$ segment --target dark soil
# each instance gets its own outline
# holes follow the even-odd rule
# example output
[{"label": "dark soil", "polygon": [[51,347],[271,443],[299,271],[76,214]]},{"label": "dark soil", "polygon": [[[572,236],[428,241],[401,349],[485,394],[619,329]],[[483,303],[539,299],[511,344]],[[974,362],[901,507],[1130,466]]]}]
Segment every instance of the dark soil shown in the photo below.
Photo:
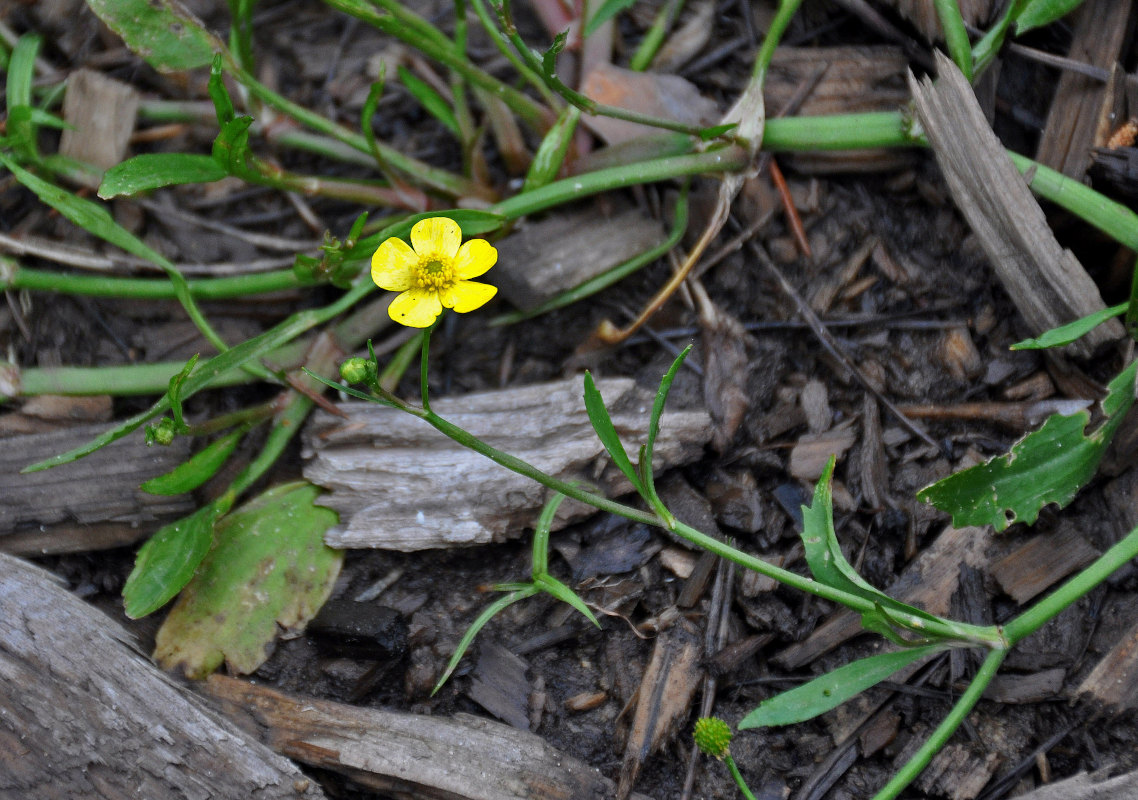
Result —
[{"label": "dark soil", "polygon": [[[674,607],[685,584],[658,556],[672,541],[627,522],[598,516],[553,536],[553,569],[591,604],[609,610],[599,631],[544,596],[512,607],[488,625],[451,681],[434,697],[429,692],[467,625],[494,596],[487,588],[529,575],[527,541],[454,552],[349,552],[333,598],[348,603],[397,570],[399,576],[379,597],[356,606],[361,625],[386,620],[376,639],[356,640],[323,626],[279,645],[252,679],[292,693],[428,714],[489,713],[471,699],[472,673],[497,645],[525,659],[529,693],[518,698],[536,734],[615,779],[620,769],[630,704],[653,649],[655,621]],[[862,419],[866,392],[797,321],[794,306],[745,249],[725,258],[701,279],[714,304],[749,332],[712,330],[682,301],[673,301],[651,324],[654,330],[613,351],[580,356],[578,349],[602,319],[629,320],[671,272],[659,262],[594,299],[519,325],[487,329],[481,316],[451,317],[436,337],[432,378],[436,396],[538,382],[588,367],[603,375],[629,375],[650,387],[685,342],[695,342],[692,368],[680,371],[672,402],[688,407],[740,391],[743,419],[722,448],[669,477],[669,486],[742,548],[802,569],[794,512],[811,486],[790,476],[787,460],[807,426],[796,400],[809,380],[824,384],[834,425]],[[856,250],[875,237],[904,273],[900,280],[871,259],[861,271],[879,278],[863,291],[833,300],[823,317],[866,316],[874,321],[832,329],[857,365],[876,374],[894,403],[948,404],[1008,398],[1010,389],[1050,368],[1038,355],[1008,352],[1008,345],[1029,335],[948,198],[931,156],[922,152],[900,173],[810,177],[785,164],[815,256],[801,259],[779,212],[759,236],[803,295],[837,276]],[[1138,765],[1138,734],[1131,720],[1070,701],[1071,691],[1131,624],[1138,604],[1138,579],[1132,565],[1031,639],[1007,662],[1006,673],[1024,675],[1060,667],[1064,691],[1031,703],[983,703],[953,740],[968,756],[996,752],[999,763],[979,797],[1012,797],[1038,783],[1110,765]],[[858,740],[837,760],[831,718],[788,728],[738,733],[733,756],[760,797],[862,798],[872,795],[946,712],[978,663],[966,653],[933,661],[912,683],[875,690],[889,707],[879,748]],[[837,467],[839,536],[862,575],[883,588],[939,535],[948,520],[914,499],[915,491],[956,468],[962,459],[1000,453],[1021,434],[981,420],[928,421],[935,449],[906,432],[883,409],[885,484],[870,487],[859,437]],[[99,365],[186,358],[204,348],[177,305],[11,294],[0,312],[0,344],[20,365]],[[380,34],[309,1],[260,4],[256,31],[259,64],[289,98],[353,125],[366,90],[365,62],[385,44]],[[834,610],[827,604],[785,589],[754,591],[738,576],[728,620],[728,644],[769,633],[759,650],[719,673],[714,714],[735,723],[767,696],[870,652],[870,637],[859,637],[796,670],[773,661],[788,645],[807,638]],[[45,56],[62,69],[93,65],[156,98],[203,99],[204,76],[158,76],[86,12],[62,1],[9,8],[0,17],[12,30],[45,34]],[[286,238],[317,237],[281,194],[253,188],[217,195],[191,187],[151,197],[248,230]],[[265,254],[231,237],[211,235],[121,202],[114,209],[166,255],[179,262],[238,261]],[[445,133],[391,80],[376,126],[378,135],[420,159],[458,170],[462,162]],[[1035,132],[1020,121],[1043,116],[1055,74],[1010,57],[1003,67],[997,131],[1013,146],[1030,153]],[[133,562],[134,547],[43,559],[76,592],[123,621],[119,593]],[[1127,511],[1109,508],[1098,481],[1064,512],[1047,512],[1035,528],[1009,531],[1008,551],[1040,530],[1074,526],[1101,550],[1119,537]],[[205,311],[232,342],[250,336],[294,310],[326,303],[336,292],[322,288],[255,305],[243,302],[205,304]],[[1,230],[97,247],[11,182],[0,184]],[[666,746],[648,758],[636,788],[654,798],[680,798],[691,747],[695,708]],[[881,38],[848,13],[814,8],[791,31],[797,44],[876,44]],[[725,106],[744,84],[753,47],[742,46],[687,77]],[[989,575],[979,573],[969,601],[963,580],[954,605],[978,622],[1002,622],[1018,609]],[[186,410],[198,419],[272,397],[263,387],[199,395]],[[325,228],[343,235],[360,209],[345,202],[306,200]],[[726,769],[707,760],[698,771],[694,797],[735,797]],[[167,141],[134,147],[205,152],[214,131],[194,124]],[[273,155],[297,171],[352,176],[350,167],[283,150]],[[748,28],[751,11],[725,0],[714,23],[725,40]],[[670,208],[667,187],[650,187],[596,201]],[[982,364],[963,367],[945,345],[949,323],[958,323]],[[191,5],[216,30],[227,30],[225,4],[199,0]],[[370,797],[336,776],[320,775],[331,797]],[[299,447],[282,462],[266,485],[299,476]],[[711,583],[697,603],[679,613],[704,629]],[[599,691],[604,699],[587,710],[570,711],[565,701]],[[1111,377],[1116,361],[1080,365],[1094,381]],[[907,796],[944,796],[954,789],[933,779]],[[731,351],[745,357],[742,374],[715,368]],[[130,624],[147,642],[160,622],[156,617]],[[134,413],[147,399],[116,400],[117,414]],[[442,2],[424,12],[441,21],[452,11]],[[639,8],[624,35],[638,38]],[[476,39],[475,52],[492,60],[489,45]]]}]

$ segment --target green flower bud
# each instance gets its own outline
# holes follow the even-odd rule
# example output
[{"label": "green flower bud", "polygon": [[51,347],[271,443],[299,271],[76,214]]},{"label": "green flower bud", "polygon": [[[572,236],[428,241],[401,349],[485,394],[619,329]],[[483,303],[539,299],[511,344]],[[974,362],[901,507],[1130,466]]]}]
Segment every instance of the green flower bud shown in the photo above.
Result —
[{"label": "green flower bud", "polygon": [[176,435],[176,427],[174,421],[166,417],[162,417],[157,424],[147,426],[145,432],[145,441],[148,446],[155,444],[167,446],[173,442]]},{"label": "green flower bud", "polygon": [[713,717],[697,719],[694,731],[694,741],[701,751],[708,755],[721,759],[728,755],[728,750],[732,735],[731,730],[727,723],[720,719]]},{"label": "green flower bud", "polygon": [[348,359],[341,364],[340,370],[341,377],[347,382],[351,384],[364,383],[369,383],[376,373],[374,365],[367,359],[358,357]]}]

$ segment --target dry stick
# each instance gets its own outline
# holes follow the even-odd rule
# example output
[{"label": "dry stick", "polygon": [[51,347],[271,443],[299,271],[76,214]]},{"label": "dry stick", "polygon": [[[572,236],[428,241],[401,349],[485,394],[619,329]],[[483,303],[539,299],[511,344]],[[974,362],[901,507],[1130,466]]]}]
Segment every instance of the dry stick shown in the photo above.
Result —
[{"label": "dry stick", "polygon": [[803,255],[809,260],[813,260],[812,253],[802,220],[798,214],[788,185],[775,159],[773,157],[769,159],[769,171],[773,182],[786,212],[787,221],[796,242]]},{"label": "dry stick", "polygon": [[753,254],[775,279],[786,294],[794,301],[800,314],[828,353],[852,373],[866,391],[870,393],[897,418],[901,425],[919,438],[939,451],[941,447],[919,425],[908,418],[869,381],[857,365],[849,358],[836,340],[823,325],[817,315],[801,296],[761,246],[753,240],[747,242]]},{"label": "dry stick", "polygon": [[183,210],[173,205],[167,205],[144,199],[139,199],[135,201],[152,214],[159,218],[172,217],[193,225],[241,240],[263,249],[292,253],[299,251],[312,251],[320,246],[320,240],[298,240],[254,232],[203,217]]}]

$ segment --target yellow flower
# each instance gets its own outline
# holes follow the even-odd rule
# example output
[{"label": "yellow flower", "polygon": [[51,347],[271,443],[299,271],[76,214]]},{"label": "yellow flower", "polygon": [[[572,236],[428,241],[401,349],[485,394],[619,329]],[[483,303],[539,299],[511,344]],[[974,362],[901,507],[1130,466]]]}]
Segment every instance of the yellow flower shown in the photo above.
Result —
[{"label": "yellow flower", "polygon": [[483,239],[474,239],[461,245],[462,234],[458,224],[445,216],[419,220],[410,231],[411,247],[399,238],[392,237],[383,242],[372,257],[371,277],[379,287],[391,291],[402,292],[389,305],[389,315],[395,321],[408,326],[422,328],[430,326],[446,307],[459,312],[469,312],[485,304],[496,294],[497,288],[491,285],[469,280],[486,272],[497,262],[497,250]]}]

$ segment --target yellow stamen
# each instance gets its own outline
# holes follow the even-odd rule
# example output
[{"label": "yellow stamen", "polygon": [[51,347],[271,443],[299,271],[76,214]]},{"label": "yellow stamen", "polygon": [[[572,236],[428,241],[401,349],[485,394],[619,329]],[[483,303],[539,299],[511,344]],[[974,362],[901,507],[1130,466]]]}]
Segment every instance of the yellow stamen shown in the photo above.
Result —
[{"label": "yellow stamen", "polygon": [[450,259],[442,259],[435,257],[423,257],[416,268],[415,281],[418,288],[440,291],[453,285],[455,281],[454,269]]}]

